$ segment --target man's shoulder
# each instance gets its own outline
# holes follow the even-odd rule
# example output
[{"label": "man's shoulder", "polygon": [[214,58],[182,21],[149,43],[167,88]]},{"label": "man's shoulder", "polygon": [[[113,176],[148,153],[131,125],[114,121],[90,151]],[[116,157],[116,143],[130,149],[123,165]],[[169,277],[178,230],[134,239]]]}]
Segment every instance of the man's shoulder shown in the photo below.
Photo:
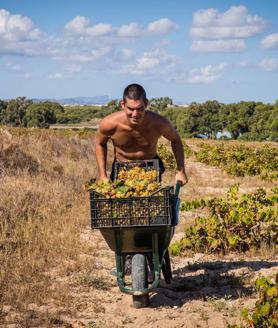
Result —
[{"label": "man's shoulder", "polygon": [[118,111],[113,113],[112,113],[104,117],[101,121],[102,122],[107,122],[105,121],[109,122],[108,121],[112,122],[116,121],[122,117],[123,117],[123,113],[122,111]]},{"label": "man's shoulder", "polygon": [[115,112],[106,116],[100,121],[99,128],[100,132],[104,133],[105,134],[112,134],[116,129],[122,117],[123,117],[122,112]]},{"label": "man's shoulder", "polygon": [[155,123],[164,125],[165,124],[168,122],[167,118],[157,113],[150,110],[146,110],[146,114],[148,118],[152,120],[152,122],[156,122]]}]

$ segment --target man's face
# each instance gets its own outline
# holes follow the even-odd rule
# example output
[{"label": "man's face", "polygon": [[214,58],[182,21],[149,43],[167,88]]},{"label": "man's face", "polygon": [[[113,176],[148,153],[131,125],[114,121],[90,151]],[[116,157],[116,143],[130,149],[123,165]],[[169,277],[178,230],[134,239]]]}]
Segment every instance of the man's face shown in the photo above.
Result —
[{"label": "man's face", "polygon": [[134,100],[127,98],[125,99],[126,100],[121,102],[121,106],[125,113],[129,121],[132,125],[140,125],[143,121],[145,110],[147,103],[145,103],[143,99],[135,100]]}]

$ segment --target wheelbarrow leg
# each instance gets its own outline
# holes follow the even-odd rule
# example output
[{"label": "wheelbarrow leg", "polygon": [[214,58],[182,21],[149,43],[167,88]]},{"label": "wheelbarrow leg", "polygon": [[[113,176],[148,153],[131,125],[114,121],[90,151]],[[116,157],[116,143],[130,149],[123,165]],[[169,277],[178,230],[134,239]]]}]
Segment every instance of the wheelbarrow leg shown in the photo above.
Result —
[{"label": "wheelbarrow leg", "polygon": [[172,273],[170,259],[168,248],[165,252],[164,257],[162,261],[162,270],[164,278],[166,283],[169,284],[171,283],[172,275]]}]

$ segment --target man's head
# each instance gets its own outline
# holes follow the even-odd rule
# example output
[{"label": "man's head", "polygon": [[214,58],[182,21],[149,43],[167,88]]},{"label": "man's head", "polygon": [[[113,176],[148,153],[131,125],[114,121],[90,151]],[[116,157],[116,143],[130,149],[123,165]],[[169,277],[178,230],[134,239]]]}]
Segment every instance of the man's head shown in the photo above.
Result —
[{"label": "man's head", "polygon": [[123,102],[126,102],[127,98],[130,99],[134,100],[138,100],[142,99],[146,104],[146,107],[148,102],[148,101],[146,97],[146,93],[144,89],[141,85],[137,84],[129,84],[125,89],[123,93]]},{"label": "man's head", "polygon": [[130,124],[133,125],[140,125],[143,121],[145,110],[148,104],[148,101],[146,97],[146,93],[143,87],[138,84],[129,84],[125,89],[123,94],[123,98],[121,102],[121,106],[125,113]]}]

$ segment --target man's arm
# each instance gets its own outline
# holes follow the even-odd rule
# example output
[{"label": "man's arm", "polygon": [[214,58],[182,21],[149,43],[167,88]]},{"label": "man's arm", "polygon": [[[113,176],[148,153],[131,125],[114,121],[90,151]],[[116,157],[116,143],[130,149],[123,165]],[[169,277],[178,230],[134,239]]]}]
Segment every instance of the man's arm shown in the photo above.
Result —
[{"label": "man's arm", "polygon": [[177,171],[175,179],[175,182],[178,183],[178,182],[182,185],[187,184],[188,180],[185,170],[184,157],[184,151],[182,141],[178,133],[171,123],[166,119],[163,123],[162,131],[162,135],[171,142],[172,150],[176,160],[177,166]]},{"label": "man's arm", "polygon": [[100,123],[98,131],[96,135],[96,141],[95,150],[96,158],[98,169],[99,176],[98,179],[103,181],[108,180],[107,175],[106,169],[107,155],[107,144],[113,131],[113,128],[109,122],[109,119],[104,118]]}]

